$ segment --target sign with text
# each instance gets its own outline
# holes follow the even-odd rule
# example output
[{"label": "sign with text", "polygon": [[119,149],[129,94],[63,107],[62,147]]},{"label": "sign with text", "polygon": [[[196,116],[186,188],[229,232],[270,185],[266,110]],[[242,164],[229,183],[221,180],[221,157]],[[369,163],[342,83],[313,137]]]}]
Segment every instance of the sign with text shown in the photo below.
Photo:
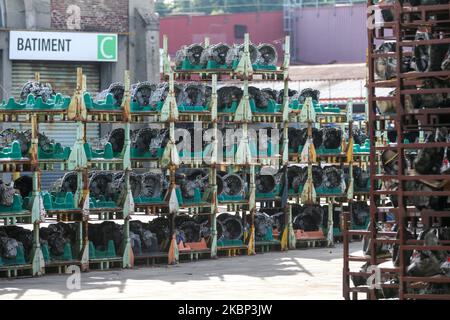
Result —
[{"label": "sign with text", "polygon": [[118,57],[118,38],[117,34],[84,33],[76,32],[45,32],[23,31],[10,31],[10,45],[9,56],[10,60],[37,60],[60,61],[88,61],[111,62],[116,62]]}]

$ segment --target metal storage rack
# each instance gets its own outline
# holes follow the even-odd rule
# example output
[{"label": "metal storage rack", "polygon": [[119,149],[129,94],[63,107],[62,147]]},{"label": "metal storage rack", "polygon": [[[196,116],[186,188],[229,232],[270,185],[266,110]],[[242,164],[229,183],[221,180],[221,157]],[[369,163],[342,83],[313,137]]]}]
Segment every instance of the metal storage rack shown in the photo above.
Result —
[{"label": "metal storage rack", "polygon": [[[421,151],[427,148],[445,148],[450,145],[446,142],[424,142],[423,135],[434,131],[439,127],[448,127],[443,116],[449,113],[447,109],[425,106],[411,110],[407,109],[408,95],[427,94],[450,94],[450,88],[422,88],[424,79],[437,77],[448,80],[450,74],[449,70],[418,72],[404,72],[401,62],[396,64],[394,79],[384,80],[376,80],[374,65],[377,58],[394,58],[398,62],[411,55],[410,48],[421,45],[450,44],[448,22],[449,4],[441,5],[413,6],[397,2],[389,5],[376,5],[373,0],[369,0],[367,6],[376,6],[380,9],[391,10],[394,21],[379,24],[369,30],[368,73],[368,86],[369,120],[371,144],[370,160],[371,178],[370,202],[371,208],[371,224],[369,230],[363,233],[370,241],[370,255],[363,257],[349,257],[348,250],[345,254],[344,276],[353,275],[347,270],[349,261],[365,261],[380,269],[383,281],[394,280],[390,283],[382,283],[379,287],[386,289],[398,290],[398,299],[450,299],[448,292],[444,294],[419,294],[418,289],[430,284],[449,284],[449,278],[444,276],[428,277],[413,277],[408,274],[408,251],[415,251],[433,250],[442,252],[449,251],[448,241],[441,240],[436,246],[426,246],[423,240],[409,240],[407,234],[407,229],[411,230],[414,234],[429,227],[442,228],[442,219],[450,216],[448,210],[419,209],[408,204],[407,197],[450,196],[449,191],[407,191],[404,184],[408,181],[421,181],[427,184],[439,182],[440,186],[449,182],[449,175],[422,175],[410,172],[405,165],[404,159],[411,150]],[[399,258],[399,267],[394,266],[391,260],[385,263],[385,259],[376,256],[377,246],[382,244],[394,244],[398,246]],[[349,288],[348,276],[344,281],[344,297],[350,299],[350,292],[354,293],[353,299],[357,298],[357,292],[366,292],[371,299],[383,297],[375,287]],[[385,151],[392,151],[396,155],[392,161],[397,165],[396,174],[385,175],[381,169],[381,154]],[[399,233],[388,231],[379,231],[375,223],[386,223],[386,213],[394,214]],[[428,40],[415,40],[416,31],[424,28],[428,31],[437,31],[441,34],[440,38]],[[385,40],[395,41],[395,52],[374,52],[376,43]],[[380,101],[391,103],[395,106],[395,114],[386,115],[377,113],[377,105]],[[385,137],[389,124],[393,124],[397,137],[397,143],[389,143]],[[380,183],[392,180],[399,181],[397,190],[379,190]],[[412,132],[419,133],[419,144],[404,140],[406,134]],[[399,204],[394,207],[383,200],[387,196],[396,196]],[[396,89],[393,95],[387,96],[380,93],[379,88]],[[355,275],[370,277],[369,273],[355,273]],[[431,16],[442,15],[448,18],[436,19]]]},{"label": "metal storage rack", "polygon": [[[270,70],[254,70],[251,63],[249,53],[250,38],[246,33],[244,43],[244,52],[235,69],[172,70],[167,58],[164,64],[165,77],[172,81],[174,77],[178,81],[194,80],[202,82],[212,82],[213,94],[213,99],[210,118],[216,137],[212,140],[216,140],[219,123],[226,123],[234,128],[241,129],[243,134],[232,163],[222,162],[217,159],[218,150],[215,144],[211,164],[199,164],[210,167],[211,183],[213,195],[211,210],[212,243],[211,248],[211,257],[217,257],[217,251],[233,255],[243,250],[250,254],[255,254],[256,245],[267,246],[267,243],[257,244],[255,240],[254,217],[256,213],[258,202],[275,203],[279,197],[257,199],[255,181],[256,169],[266,165],[279,166],[279,159],[271,161],[263,161],[251,152],[248,133],[250,124],[267,124],[274,125],[278,128],[284,113],[288,111],[288,103],[285,104],[280,112],[256,113],[252,112],[248,89],[251,82],[255,82],[260,79],[264,81],[283,81],[287,89],[289,80],[288,73],[290,56],[289,51],[289,39],[286,39],[284,61],[282,69]],[[250,216],[250,229],[245,232],[243,246],[237,245],[231,245],[217,246],[216,216],[219,212],[219,206],[226,206],[228,211],[232,211],[240,214],[245,226],[246,216]],[[225,168],[234,172],[244,170],[249,182],[248,193],[245,199],[236,200],[228,199],[218,200],[217,191],[216,173],[218,168]],[[226,84],[242,84],[244,93],[235,113],[223,113],[217,111],[217,83]],[[205,46],[209,45],[209,39],[205,40]],[[164,42],[165,50],[167,47],[167,38]],[[191,123],[200,117],[190,119]],[[288,90],[285,90],[286,103]],[[182,117],[188,121],[187,116]],[[285,137],[287,137],[287,127],[286,132]]]},{"label": "metal storage rack", "polygon": [[[289,155],[289,164],[293,165],[298,164],[303,164],[308,166],[308,179],[300,195],[289,195],[289,198],[296,203],[311,204],[328,205],[328,215],[327,226],[324,234],[320,232],[306,233],[295,233],[291,226],[291,237],[290,235],[291,248],[295,248],[297,245],[310,247],[319,246],[333,246],[335,237],[339,235],[339,230],[335,230],[334,226],[333,215],[335,208],[343,212],[343,204],[353,197],[353,150],[352,121],[353,104],[351,100],[348,103],[345,110],[322,110],[323,106],[319,105],[321,110],[316,110],[316,103],[311,98],[307,98],[302,108],[293,112],[289,118],[289,123],[300,123],[306,126],[308,130],[308,138],[311,142],[307,150],[302,150],[301,154],[295,153]],[[338,166],[342,171],[345,167],[349,169],[349,180],[344,190],[337,191],[335,190],[322,190],[318,193],[315,189],[313,180],[312,169],[312,165]],[[313,128],[320,128],[331,125],[342,129],[342,142],[339,152],[332,151],[316,152],[312,142],[313,138],[312,132]]]}]

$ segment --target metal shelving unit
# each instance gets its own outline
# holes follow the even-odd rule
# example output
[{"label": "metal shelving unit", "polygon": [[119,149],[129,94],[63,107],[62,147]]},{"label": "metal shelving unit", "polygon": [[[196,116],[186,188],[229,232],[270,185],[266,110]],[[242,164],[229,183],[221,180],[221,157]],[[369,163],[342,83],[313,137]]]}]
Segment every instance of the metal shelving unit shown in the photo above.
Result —
[{"label": "metal shelving unit", "polygon": [[[426,133],[434,133],[438,127],[449,127],[445,117],[448,113],[447,108],[437,108],[428,104],[411,109],[408,101],[410,95],[439,94],[448,94],[450,89],[445,87],[437,88],[423,88],[424,80],[434,78],[448,79],[450,74],[449,70],[420,72],[403,70],[401,61],[410,56],[416,46],[450,44],[448,23],[449,5],[414,6],[397,2],[389,5],[377,5],[370,0],[368,6],[375,5],[384,10],[390,10],[394,21],[377,24],[374,29],[369,30],[368,71],[368,85],[369,122],[371,146],[370,159],[371,181],[370,197],[371,221],[369,230],[361,233],[369,242],[368,255],[361,257],[352,257],[345,253],[344,278],[344,297],[349,300],[351,292],[356,300],[358,292],[365,292],[372,299],[397,297],[401,299],[450,299],[448,291],[443,290],[444,294],[432,294],[420,292],[433,284],[447,284],[449,280],[447,276],[424,277],[411,275],[408,270],[412,250],[419,253],[429,250],[436,252],[444,252],[450,250],[447,241],[441,240],[432,246],[427,246],[423,240],[410,240],[409,231],[415,238],[422,231],[432,228],[444,228],[443,218],[450,217],[450,213],[444,205],[434,209],[417,207],[410,203],[413,197],[450,196],[449,192],[435,187],[449,182],[448,175],[422,175],[415,172],[408,166],[407,158],[414,149],[419,153],[430,148],[445,148],[449,146],[448,142],[436,143],[425,142],[424,137]],[[348,269],[349,261],[364,261],[381,270],[382,282],[378,287],[374,286],[349,287],[349,275],[368,277],[373,273],[350,273]],[[379,80],[375,78],[375,62],[381,58],[394,58],[396,62],[393,79]],[[377,256],[377,248],[384,244],[394,245],[398,251],[396,265],[390,257]],[[406,183],[410,181],[418,181],[433,186],[432,191],[408,190]],[[375,45],[387,40],[394,41],[395,52],[375,52]],[[387,214],[394,215],[398,232],[377,229],[377,224],[387,226]],[[429,40],[420,40],[415,37],[418,30],[439,33],[440,37]],[[380,114],[377,110],[377,106],[380,102],[389,103],[394,107],[395,114]],[[389,142],[386,133],[391,125],[397,139],[395,143]],[[387,173],[381,168],[388,163],[395,165],[395,171]],[[406,139],[411,132],[417,134],[419,142],[410,141]],[[387,188],[386,183],[398,181],[398,189]],[[389,161],[382,161],[383,152],[392,152]],[[395,90],[392,95],[383,94],[380,88]],[[395,206],[386,199],[397,199]],[[436,15],[444,15],[448,18],[436,19]],[[385,294],[388,288],[395,293]]]}]

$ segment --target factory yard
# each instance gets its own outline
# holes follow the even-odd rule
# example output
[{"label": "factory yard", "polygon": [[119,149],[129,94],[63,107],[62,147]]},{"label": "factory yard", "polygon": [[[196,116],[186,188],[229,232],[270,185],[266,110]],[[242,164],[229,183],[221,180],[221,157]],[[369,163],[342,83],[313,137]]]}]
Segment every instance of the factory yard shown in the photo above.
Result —
[{"label": "factory yard", "polygon": [[[171,267],[136,268],[135,270],[92,272],[81,274],[81,290],[68,290],[66,284],[68,277],[63,275],[47,275],[41,278],[6,280],[0,280],[0,299],[137,299],[178,300],[233,299],[256,300],[297,300],[306,299],[333,300],[342,299],[342,245],[338,244],[335,248],[326,248],[259,254],[253,257],[243,256],[231,258],[221,258],[215,261],[203,260],[193,263],[184,263]],[[352,243],[351,252],[360,250],[360,243]]]}]

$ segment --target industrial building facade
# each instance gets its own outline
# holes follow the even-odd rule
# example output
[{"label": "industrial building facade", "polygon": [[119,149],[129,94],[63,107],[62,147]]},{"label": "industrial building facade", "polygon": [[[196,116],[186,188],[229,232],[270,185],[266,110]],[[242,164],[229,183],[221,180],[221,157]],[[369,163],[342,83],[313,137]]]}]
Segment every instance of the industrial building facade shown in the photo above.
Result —
[{"label": "industrial building facade", "polygon": [[4,99],[13,96],[17,99],[21,86],[27,81],[34,78],[35,73],[39,71],[42,81],[50,83],[56,91],[69,95],[73,94],[77,67],[82,67],[87,77],[87,89],[94,94],[107,87],[110,83],[123,80],[124,70],[130,69],[133,82],[144,81],[156,81],[159,77],[159,17],[154,12],[153,0],[111,0],[107,1],[93,0],[0,0],[0,82],[2,86],[0,97]]},{"label": "industrial building facade", "polygon": [[[202,42],[207,35],[213,43],[225,43],[230,44],[243,42],[243,33],[248,32],[252,35],[252,42],[257,43],[262,42],[271,43],[281,50],[282,40],[287,33],[291,36],[291,54],[292,62],[298,64],[360,63],[364,63],[366,58],[367,33],[366,28],[366,15],[367,7],[365,3],[350,3],[335,5],[304,7],[298,4],[287,7],[284,11],[262,12],[210,15],[178,15],[161,18],[161,36],[165,34],[169,39],[169,52],[173,57],[177,50],[184,45]],[[179,32],[179,30],[189,30],[188,34]]]}]

